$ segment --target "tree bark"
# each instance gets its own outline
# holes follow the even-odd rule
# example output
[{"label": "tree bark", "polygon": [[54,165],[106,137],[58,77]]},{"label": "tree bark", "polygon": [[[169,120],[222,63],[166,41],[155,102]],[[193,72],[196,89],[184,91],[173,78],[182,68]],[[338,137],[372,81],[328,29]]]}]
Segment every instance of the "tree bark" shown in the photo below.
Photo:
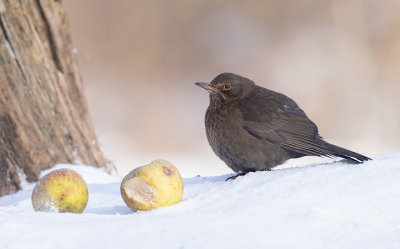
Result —
[{"label": "tree bark", "polygon": [[74,56],[70,30],[65,12],[61,0],[0,0],[0,196],[18,191],[21,187],[20,177],[25,177],[28,182],[37,182],[40,171],[51,167],[58,163],[73,163],[78,161],[84,164],[106,168],[106,162],[98,146],[83,94],[82,84]]}]

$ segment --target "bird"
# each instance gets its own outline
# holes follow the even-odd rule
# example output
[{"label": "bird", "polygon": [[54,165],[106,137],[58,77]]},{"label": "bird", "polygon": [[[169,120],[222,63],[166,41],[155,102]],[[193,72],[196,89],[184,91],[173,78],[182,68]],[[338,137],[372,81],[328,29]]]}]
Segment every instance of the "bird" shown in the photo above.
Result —
[{"label": "bird", "polygon": [[299,158],[305,156],[316,156],[332,158],[340,157],[355,163],[362,163],[371,159],[365,156],[326,142],[319,134],[317,125],[309,119],[303,110],[299,107],[295,101],[283,94],[256,85],[252,80],[233,73],[222,73],[213,79],[210,84],[202,82],[194,83],[199,87],[203,88],[209,92],[210,102],[205,115],[206,136],[213,151],[226,165],[238,174],[228,178],[233,180],[250,172],[263,171],[268,171],[290,159]]}]

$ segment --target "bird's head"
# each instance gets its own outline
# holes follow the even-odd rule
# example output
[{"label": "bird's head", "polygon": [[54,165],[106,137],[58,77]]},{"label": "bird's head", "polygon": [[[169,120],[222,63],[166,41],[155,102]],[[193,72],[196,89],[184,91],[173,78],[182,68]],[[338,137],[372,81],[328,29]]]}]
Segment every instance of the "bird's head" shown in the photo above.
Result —
[{"label": "bird's head", "polygon": [[237,101],[245,98],[249,95],[251,91],[255,86],[254,82],[244,77],[231,73],[222,73],[212,80],[213,81],[209,84],[201,82],[194,83],[197,85],[207,90],[210,94],[210,100],[213,101],[226,102]]}]

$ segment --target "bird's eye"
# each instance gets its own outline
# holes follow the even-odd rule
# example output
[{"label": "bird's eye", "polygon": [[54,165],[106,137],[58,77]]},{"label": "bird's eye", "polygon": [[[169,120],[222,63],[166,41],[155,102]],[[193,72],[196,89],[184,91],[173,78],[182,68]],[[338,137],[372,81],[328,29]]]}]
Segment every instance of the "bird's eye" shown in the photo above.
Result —
[{"label": "bird's eye", "polygon": [[224,90],[228,90],[232,87],[231,86],[230,84],[226,84],[222,87],[224,87]]}]

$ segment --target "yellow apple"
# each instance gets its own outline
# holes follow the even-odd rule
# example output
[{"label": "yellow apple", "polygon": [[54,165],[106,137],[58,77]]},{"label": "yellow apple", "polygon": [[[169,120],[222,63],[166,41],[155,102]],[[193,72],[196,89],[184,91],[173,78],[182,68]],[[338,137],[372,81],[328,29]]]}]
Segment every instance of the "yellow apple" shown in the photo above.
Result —
[{"label": "yellow apple", "polygon": [[172,205],[180,202],[183,194],[183,181],[177,169],[170,162],[163,160],[156,160],[147,165],[139,167],[133,170],[122,180],[120,189],[122,197],[128,207],[133,211],[141,210],[146,211],[160,207]]},{"label": "yellow apple", "polygon": [[63,168],[63,169],[54,170],[41,178],[34,187],[31,198],[33,207],[35,211],[58,212],[82,213],[86,207],[88,200],[88,188],[82,176],[70,169]]}]

